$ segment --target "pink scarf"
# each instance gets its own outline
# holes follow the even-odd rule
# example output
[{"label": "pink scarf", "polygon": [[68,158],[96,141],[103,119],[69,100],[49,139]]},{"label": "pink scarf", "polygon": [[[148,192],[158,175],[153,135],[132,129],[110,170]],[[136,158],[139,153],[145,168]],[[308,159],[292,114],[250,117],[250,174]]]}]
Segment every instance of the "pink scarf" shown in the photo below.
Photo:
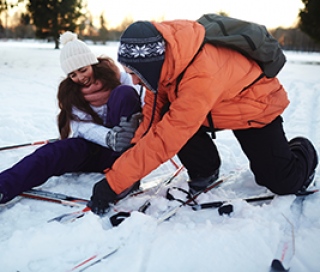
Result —
[{"label": "pink scarf", "polygon": [[111,90],[106,89],[108,88],[103,88],[102,83],[98,80],[96,80],[96,82],[88,87],[83,87],[82,86],[81,91],[83,94],[85,99],[92,105],[96,107],[102,106],[103,105],[107,102],[111,92]]}]

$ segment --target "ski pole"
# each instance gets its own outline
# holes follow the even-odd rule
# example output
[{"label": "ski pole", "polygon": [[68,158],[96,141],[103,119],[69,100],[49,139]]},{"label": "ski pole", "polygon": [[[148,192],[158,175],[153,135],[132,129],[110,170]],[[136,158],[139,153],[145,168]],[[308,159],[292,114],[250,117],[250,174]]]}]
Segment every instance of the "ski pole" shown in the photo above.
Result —
[{"label": "ski pole", "polygon": [[31,189],[20,194],[20,196],[27,198],[46,201],[55,203],[59,203],[64,205],[81,207],[82,206],[87,204],[88,200],[67,195],[59,193],[55,193],[47,191],[39,190],[35,189]]},{"label": "ski pole", "polygon": [[172,159],[174,158],[170,158],[171,163],[178,169],[179,169],[179,165]]},{"label": "ski pole", "polygon": [[84,216],[86,212],[91,211],[91,208],[87,206],[86,207],[79,211],[74,212],[65,214],[62,215],[49,220],[48,219],[48,223],[55,221],[65,224],[66,223],[71,222],[79,218]]},{"label": "ski pole", "polygon": [[9,150],[18,148],[22,147],[38,145],[46,144],[52,142],[59,140],[57,139],[51,139],[47,140],[35,142],[28,143],[16,145],[1,147],[0,146],[0,151]]}]

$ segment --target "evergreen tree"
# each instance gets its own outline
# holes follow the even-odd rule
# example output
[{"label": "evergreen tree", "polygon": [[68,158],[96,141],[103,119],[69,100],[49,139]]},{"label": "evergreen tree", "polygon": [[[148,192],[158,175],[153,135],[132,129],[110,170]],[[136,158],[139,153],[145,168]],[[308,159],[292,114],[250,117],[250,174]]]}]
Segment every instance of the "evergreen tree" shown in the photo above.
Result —
[{"label": "evergreen tree", "polygon": [[302,1],[305,5],[304,9],[300,10],[299,17],[300,17],[299,28],[308,35],[316,42],[320,42],[320,1],[318,0],[302,0]]},{"label": "evergreen tree", "polygon": [[25,13],[22,13],[20,19],[20,24],[23,25],[29,25],[30,23],[30,19],[31,19],[29,14]]},{"label": "evergreen tree", "polygon": [[61,33],[68,30],[73,32],[78,26],[77,21],[82,14],[81,12],[82,6],[82,0],[29,0],[28,9],[30,13],[33,20],[33,23],[36,27],[36,36],[39,38],[53,38],[55,42],[55,48],[58,49],[59,47],[59,37]]},{"label": "evergreen tree", "polygon": [[100,16],[100,25],[101,25],[99,30],[99,34],[101,41],[102,39],[103,44],[105,44],[108,38],[108,30],[106,26],[106,21],[103,15],[103,12]]}]

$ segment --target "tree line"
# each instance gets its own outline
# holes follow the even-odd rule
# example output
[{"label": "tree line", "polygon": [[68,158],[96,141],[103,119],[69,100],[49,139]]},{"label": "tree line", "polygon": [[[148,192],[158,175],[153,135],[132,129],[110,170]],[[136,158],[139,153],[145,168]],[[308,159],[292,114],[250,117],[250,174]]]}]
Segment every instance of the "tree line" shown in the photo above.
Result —
[{"label": "tree line", "polygon": [[[59,38],[60,34],[67,30],[77,32],[80,39],[91,40],[95,43],[105,43],[108,41],[119,41],[121,35],[125,28],[133,22],[133,19],[129,16],[123,19],[122,23],[117,28],[109,29],[106,19],[102,12],[99,18],[99,26],[93,25],[93,17],[81,0],[0,0],[0,15],[6,13],[9,9],[22,4],[26,6],[26,11],[21,13],[16,12],[11,20],[15,23],[8,27],[7,22],[7,15],[4,23],[0,16],[0,38],[37,38],[55,42],[55,48],[59,48]],[[320,0],[301,0],[305,6],[299,13],[299,22],[296,27],[288,28],[279,28],[270,30],[270,32],[280,43],[283,49],[287,50],[310,51],[320,52],[320,12]],[[227,15],[224,11],[218,12],[223,15]]]},{"label": "tree line", "polygon": [[315,42],[312,38],[302,31],[299,27],[294,27],[296,28],[279,28],[270,30],[271,35],[277,39],[284,50],[302,51],[315,52],[320,52],[320,43]]},{"label": "tree line", "polygon": [[[68,30],[78,33],[80,39],[89,39],[95,42],[104,42],[114,40],[119,40],[121,35],[125,28],[133,22],[133,19],[129,16],[123,19],[122,23],[115,29],[108,28],[107,21],[102,12],[99,18],[99,26],[93,25],[93,17],[81,0],[0,0],[0,38],[32,38],[45,39],[55,42],[55,48],[59,48],[59,40],[60,34]],[[9,10],[21,4],[24,4],[26,12],[16,12],[11,19],[11,26],[7,24],[8,17],[7,16]]]}]

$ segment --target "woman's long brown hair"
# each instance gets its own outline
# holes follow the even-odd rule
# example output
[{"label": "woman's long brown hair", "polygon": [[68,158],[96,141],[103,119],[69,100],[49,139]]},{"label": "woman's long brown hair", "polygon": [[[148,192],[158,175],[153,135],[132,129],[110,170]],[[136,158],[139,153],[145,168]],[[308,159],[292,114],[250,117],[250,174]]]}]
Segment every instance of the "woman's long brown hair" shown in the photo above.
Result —
[{"label": "woman's long brown hair", "polygon": [[[89,122],[85,120],[81,120],[76,116],[72,114],[73,106],[80,110],[92,116],[93,122],[97,124],[103,124],[103,122],[96,112],[92,109],[88,101],[85,100],[83,95],[81,91],[81,86],[75,83],[68,77],[60,83],[57,96],[59,104],[60,112],[58,115],[58,126],[61,139],[67,139],[71,132],[70,123],[73,120],[87,122]],[[106,57],[101,57],[103,58],[98,58],[99,62],[98,64],[92,65],[94,76],[96,80],[100,80],[103,86],[110,90],[112,90],[121,84],[117,77],[116,68],[114,61],[110,58]]]}]

